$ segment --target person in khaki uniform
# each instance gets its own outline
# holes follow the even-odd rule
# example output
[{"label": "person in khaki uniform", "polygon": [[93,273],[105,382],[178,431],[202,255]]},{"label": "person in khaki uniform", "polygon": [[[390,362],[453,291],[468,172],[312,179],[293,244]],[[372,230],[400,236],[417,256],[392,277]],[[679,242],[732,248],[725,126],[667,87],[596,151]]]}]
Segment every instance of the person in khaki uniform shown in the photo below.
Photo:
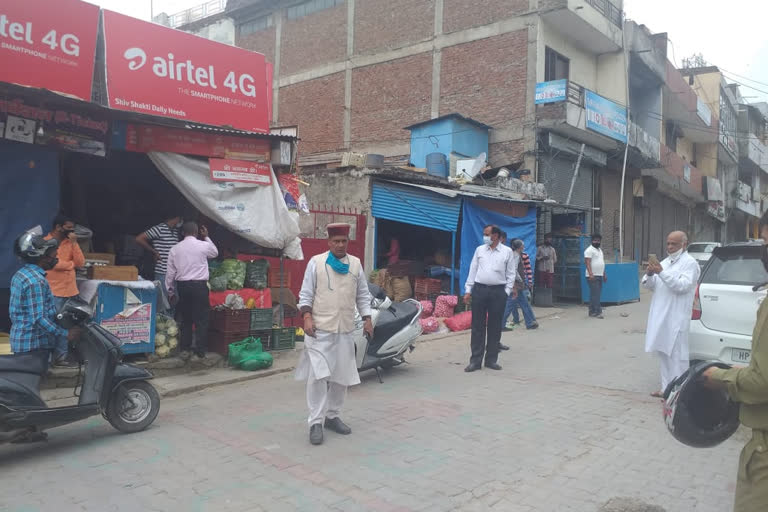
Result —
[{"label": "person in khaki uniform", "polygon": [[[747,367],[726,369],[710,368],[703,375],[707,386],[713,388],[726,388],[732,400],[740,402],[740,420],[743,425],[752,429],[752,437],[743,449],[740,457],[735,497],[734,512],[765,512],[768,508],[768,300],[763,300],[758,309],[757,318],[752,337],[752,350],[751,361]],[[761,238],[768,243],[768,211],[760,220]],[[762,259],[764,267],[768,273],[768,245],[764,245]]]}]

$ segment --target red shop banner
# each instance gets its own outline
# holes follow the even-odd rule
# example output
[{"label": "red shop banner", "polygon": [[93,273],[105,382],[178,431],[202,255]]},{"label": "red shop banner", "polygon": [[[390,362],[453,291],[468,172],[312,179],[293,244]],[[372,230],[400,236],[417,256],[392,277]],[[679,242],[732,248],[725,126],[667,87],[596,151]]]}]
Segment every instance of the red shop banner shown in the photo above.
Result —
[{"label": "red shop banner", "polygon": [[272,173],[271,171],[270,164],[226,159],[210,159],[209,162],[211,173],[211,178],[216,181],[248,183],[266,186],[272,184]]},{"label": "red shop banner", "polygon": [[257,160],[269,162],[271,157],[270,150],[270,140],[215,134],[188,130],[146,125],[130,125],[126,126],[126,141],[125,150],[146,153],[154,151],[176,153],[217,158],[235,158]]},{"label": "red shop banner", "polygon": [[0,19],[0,81],[49,90],[90,101],[98,30],[99,7],[77,0],[10,0],[1,2]]},{"label": "red shop banner", "polygon": [[168,117],[217,126],[230,126],[242,130],[264,133],[269,133],[267,81],[267,68],[264,55],[212,41],[190,34],[104,10],[103,17],[106,54],[107,101],[112,108]]}]

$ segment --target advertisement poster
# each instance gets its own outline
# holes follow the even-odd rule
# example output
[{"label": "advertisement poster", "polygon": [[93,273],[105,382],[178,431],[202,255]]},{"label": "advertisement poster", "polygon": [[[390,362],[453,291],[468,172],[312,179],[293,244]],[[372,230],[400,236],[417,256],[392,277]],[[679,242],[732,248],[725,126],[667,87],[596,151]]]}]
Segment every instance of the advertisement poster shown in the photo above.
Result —
[{"label": "advertisement poster", "polygon": [[565,101],[567,97],[567,79],[538,83],[537,82],[535,93],[535,104],[542,104]]},{"label": "advertisement poster", "polygon": [[109,126],[107,119],[99,119],[82,114],[76,114],[68,111],[51,109],[28,105],[22,100],[17,98],[9,99],[0,97],[0,126],[5,126],[0,131],[0,136],[17,142],[32,143],[62,150],[85,153],[98,156],[106,156],[106,142]]},{"label": "advertisement poster", "polygon": [[0,81],[45,89],[90,101],[97,39],[99,8],[94,5],[76,0],[20,0],[3,2],[0,22]]},{"label": "advertisement poster", "polygon": [[218,135],[214,133],[204,133],[188,130],[162,127],[156,126],[126,125],[125,149],[129,151],[142,152],[167,152],[217,158],[233,158],[269,162],[271,157],[270,144],[269,140],[244,137]]},{"label": "advertisement poster", "polygon": [[106,61],[107,96],[110,108],[174,118],[216,126],[228,126],[246,131],[269,133],[267,67],[264,55],[213,41],[184,32],[104,10],[103,15]]},{"label": "advertisement poster", "polygon": [[586,124],[587,128],[604,135],[627,144],[627,115],[626,108],[591,91],[586,90],[585,97],[585,103],[587,119]]},{"label": "advertisement poster", "polygon": [[264,186],[272,184],[272,174],[271,167],[268,163],[251,162],[235,160],[221,159],[209,159],[212,180],[216,181],[235,182],[255,184]]},{"label": "advertisement poster", "polygon": [[152,303],[147,303],[127,310],[110,319],[101,321],[101,326],[113,334],[123,342],[127,344],[140,343],[148,343],[150,340],[152,317]]}]

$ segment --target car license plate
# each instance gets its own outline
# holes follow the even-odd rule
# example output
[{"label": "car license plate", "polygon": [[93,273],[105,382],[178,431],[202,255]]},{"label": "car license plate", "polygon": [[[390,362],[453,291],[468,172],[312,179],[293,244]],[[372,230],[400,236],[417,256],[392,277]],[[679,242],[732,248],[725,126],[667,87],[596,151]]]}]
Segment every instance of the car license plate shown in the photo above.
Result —
[{"label": "car license plate", "polygon": [[749,363],[751,358],[751,350],[736,349],[732,349],[732,359],[734,362],[745,363]]}]

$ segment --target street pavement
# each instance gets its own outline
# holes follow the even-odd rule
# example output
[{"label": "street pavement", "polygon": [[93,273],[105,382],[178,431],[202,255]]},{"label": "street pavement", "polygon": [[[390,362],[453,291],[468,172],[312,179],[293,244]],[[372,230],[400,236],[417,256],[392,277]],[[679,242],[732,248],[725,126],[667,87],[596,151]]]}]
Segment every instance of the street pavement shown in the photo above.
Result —
[{"label": "street pavement", "polygon": [[406,365],[384,372],[382,385],[371,371],[363,374],[363,384],[350,390],[344,417],[354,431],[346,437],[327,432],[324,446],[309,445],[303,385],[287,373],[164,399],[158,419],[148,431],[133,435],[118,434],[101,417],[51,431],[48,444],[0,446],[0,511],[18,512],[83,510],[94,511],[447,511],[646,512],[730,512],[738,454],[747,434],[743,430],[714,450],[691,449],[676,442],[664,428],[660,402],[648,395],[659,387],[658,364],[642,351],[649,296],[644,294],[642,302],[606,308],[604,320],[587,318],[586,308],[573,306],[543,321],[539,330],[505,332],[503,341],[513,349],[501,354],[502,371],[463,372],[469,354],[469,334],[419,344]]}]

